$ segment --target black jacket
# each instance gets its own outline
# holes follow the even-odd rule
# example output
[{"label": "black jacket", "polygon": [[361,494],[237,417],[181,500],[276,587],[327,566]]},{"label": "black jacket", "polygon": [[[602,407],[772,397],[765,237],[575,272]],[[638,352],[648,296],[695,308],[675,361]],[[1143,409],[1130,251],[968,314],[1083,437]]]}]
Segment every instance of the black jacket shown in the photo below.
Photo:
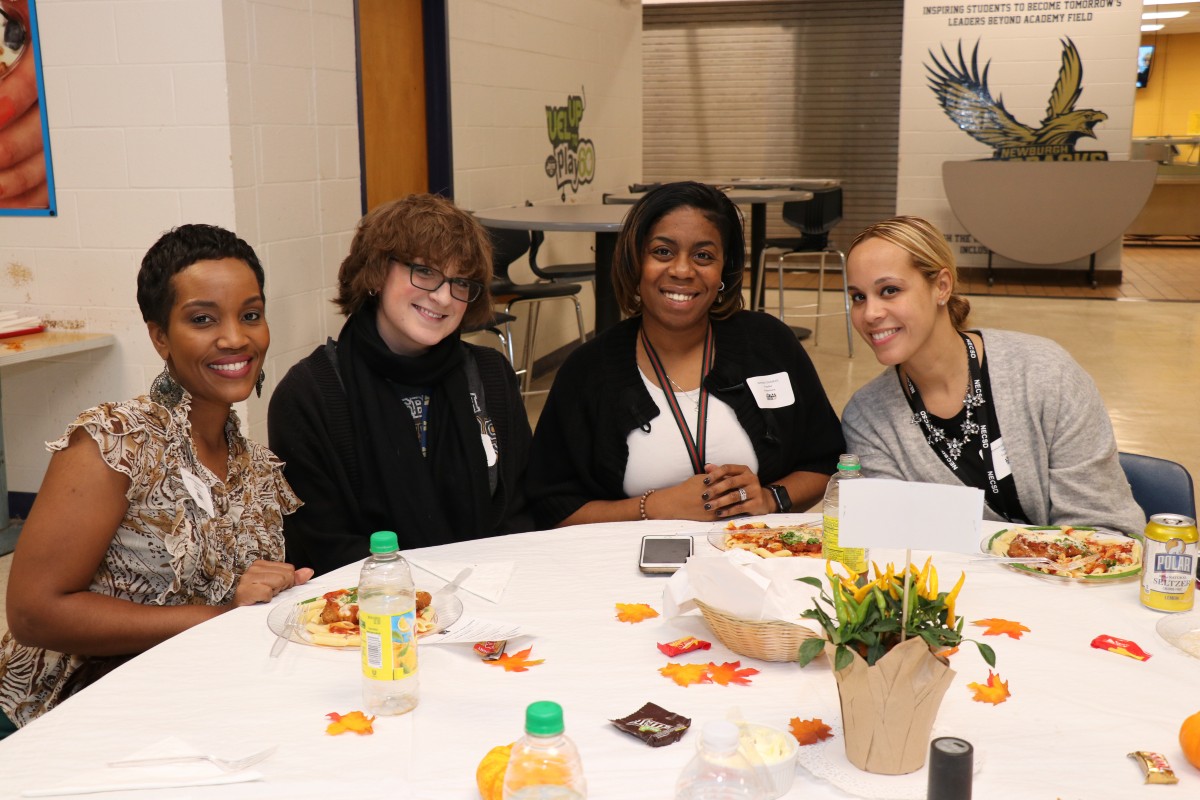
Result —
[{"label": "black jacket", "polygon": [[[623,482],[628,455],[627,437],[636,428],[648,425],[661,413],[642,382],[636,360],[636,342],[641,320],[637,317],[623,321],[572,354],[558,373],[537,426],[527,476],[527,495],[539,527],[552,528],[591,500],[624,500]],[[796,470],[832,474],[844,445],[840,424],[811,362],[789,327],[765,313],[743,311],[724,321],[714,321],[715,363],[704,384],[713,396],[730,405],[752,443],[759,462],[758,478],[765,486]],[[786,408],[760,409],[746,382],[748,378],[787,371],[796,401]]]}]

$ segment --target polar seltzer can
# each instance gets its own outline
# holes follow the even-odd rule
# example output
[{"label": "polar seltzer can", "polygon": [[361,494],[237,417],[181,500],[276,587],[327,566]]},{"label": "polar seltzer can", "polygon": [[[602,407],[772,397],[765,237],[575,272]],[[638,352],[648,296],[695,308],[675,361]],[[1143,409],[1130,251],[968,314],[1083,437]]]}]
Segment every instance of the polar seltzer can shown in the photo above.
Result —
[{"label": "polar seltzer can", "polygon": [[1151,609],[1168,612],[1188,611],[1193,608],[1196,574],[1198,533],[1195,520],[1182,515],[1170,514],[1156,514],[1151,517],[1145,530],[1140,597],[1143,604]]}]

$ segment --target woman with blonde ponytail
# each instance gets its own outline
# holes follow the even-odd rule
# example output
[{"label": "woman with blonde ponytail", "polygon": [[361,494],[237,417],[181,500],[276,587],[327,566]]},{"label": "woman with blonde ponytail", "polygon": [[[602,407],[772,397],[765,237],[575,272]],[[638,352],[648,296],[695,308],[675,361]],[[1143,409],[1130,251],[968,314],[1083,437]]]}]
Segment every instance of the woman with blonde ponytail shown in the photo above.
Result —
[{"label": "woman with blonde ponytail", "polygon": [[853,395],[843,414],[843,430],[850,452],[858,454],[866,476],[977,487],[985,492],[985,518],[1037,525],[1096,525],[1128,533],[1140,532],[1146,522],[1119,465],[1112,425],[1091,377],[1059,345],[1047,339],[1009,331],[965,329],[971,304],[955,292],[957,277],[952,253],[943,234],[923,218],[902,216],[871,225],[857,236],[849,250],[847,271],[854,326],[887,370]]}]

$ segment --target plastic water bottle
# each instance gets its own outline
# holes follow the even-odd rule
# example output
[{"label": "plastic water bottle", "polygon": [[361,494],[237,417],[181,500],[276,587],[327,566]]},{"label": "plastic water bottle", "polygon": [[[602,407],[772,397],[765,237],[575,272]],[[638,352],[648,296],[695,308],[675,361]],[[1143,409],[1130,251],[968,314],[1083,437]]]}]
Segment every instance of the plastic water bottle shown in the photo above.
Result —
[{"label": "plastic water bottle", "polygon": [[682,771],[676,785],[675,800],[760,800],[767,795],[752,765],[739,751],[739,728],[732,722],[722,720],[708,722],[703,729],[700,750]]},{"label": "plastic water bottle", "polygon": [[839,543],[839,484],[844,481],[861,478],[861,466],[857,455],[849,454],[841,454],[836,472],[830,479],[824,496],[823,509],[823,530],[822,557],[828,560],[838,561],[858,573],[865,573],[867,566],[867,550],[863,548],[842,548]]},{"label": "plastic water bottle", "polygon": [[549,701],[540,701],[529,704],[526,711],[525,735],[513,746],[503,785],[503,800],[583,800],[587,796],[586,782],[577,748],[564,733],[563,710],[559,704]]},{"label": "plastic water bottle", "polygon": [[418,704],[419,686],[417,663],[415,588],[408,563],[399,553],[397,534],[388,530],[372,533],[370,541],[371,556],[366,560],[361,571],[358,588],[359,619],[361,635],[364,710],[366,714],[397,715],[411,711]]}]

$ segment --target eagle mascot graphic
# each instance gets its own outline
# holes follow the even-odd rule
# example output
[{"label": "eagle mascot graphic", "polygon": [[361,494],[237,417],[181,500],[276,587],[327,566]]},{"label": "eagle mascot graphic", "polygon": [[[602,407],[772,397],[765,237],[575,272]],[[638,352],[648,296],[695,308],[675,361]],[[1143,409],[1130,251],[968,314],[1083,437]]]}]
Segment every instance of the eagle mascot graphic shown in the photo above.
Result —
[{"label": "eagle mascot graphic", "polygon": [[941,59],[930,50],[933,66],[927,65],[929,84],[945,113],[959,128],[980,142],[994,149],[993,158],[1025,160],[1083,160],[1107,160],[1107,154],[1102,152],[1075,153],[1075,144],[1082,137],[1095,138],[1094,127],[1109,118],[1100,110],[1074,108],[1082,90],[1082,64],[1076,45],[1068,38],[1063,40],[1062,61],[1057,80],[1049,98],[1045,117],[1037,128],[1020,123],[1006,110],[1002,97],[994,100],[988,87],[989,60],[981,74],[978,65],[979,42],[975,45],[969,65],[964,56],[960,39],[956,61],[943,46]]}]

